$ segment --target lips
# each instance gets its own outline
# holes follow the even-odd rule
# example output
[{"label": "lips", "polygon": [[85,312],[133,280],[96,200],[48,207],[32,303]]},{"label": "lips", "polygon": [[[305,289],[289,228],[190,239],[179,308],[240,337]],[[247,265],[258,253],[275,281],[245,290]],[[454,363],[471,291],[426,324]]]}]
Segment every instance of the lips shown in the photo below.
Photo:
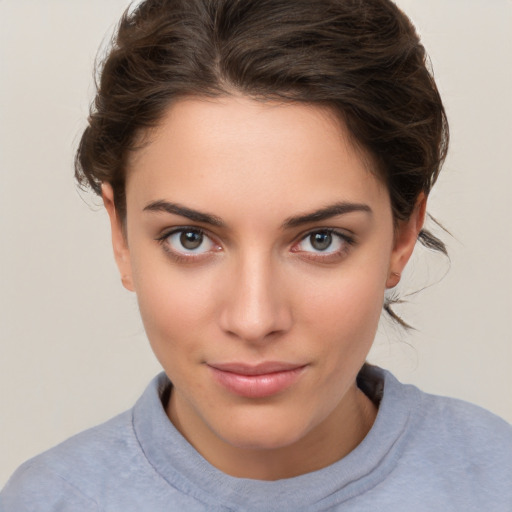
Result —
[{"label": "lips", "polygon": [[266,362],[256,365],[248,365],[241,363],[219,363],[207,364],[215,381],[229,391],[237,395],[249,398],[262,398],[271,396],[284,391],[298,381],[304,372],[306,365],[300,365],[281,362]]}]

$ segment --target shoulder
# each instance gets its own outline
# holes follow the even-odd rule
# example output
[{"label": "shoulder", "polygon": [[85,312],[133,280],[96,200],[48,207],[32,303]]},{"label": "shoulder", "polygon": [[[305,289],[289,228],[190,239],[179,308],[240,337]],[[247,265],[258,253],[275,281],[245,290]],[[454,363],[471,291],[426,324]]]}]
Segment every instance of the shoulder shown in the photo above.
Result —
[{"label": "shoulder", "polygon": [[[155,470],[141,444],[141,424],[137,430],[136,419],[143,423],[143,433],[150,441],[145,447],[155,453],[160,454],[161,447],[152,441],[155,435],[154,425],[160,422],[169,423],[162,406],[162,393],[169,389],[169,382],[163,373],[152,380],[133,408],[100,425],[78,434],[49,450],[25,462],[13,475],[0,493],[0,512],[48,512],[52,511],[67,512],[89,512],[103,510],[147,510],[146,505],[153,510],[168,510],[169,495],[176,499],[176,494]],[[158,501],[158,506],[150,507]]]},{"label": "shoulder", "polygon": [[125,461],[119,459],[129,458],[137,444],[131,431],[131,412],[126,412],[100,425],[76,435],[51,449],[25,462],[12,476],[0,494],[0,512],[45,511],[86,512],[99,510],[95,500],[96,491],[94,488],[110,473],[116,474]]},{"label": "shoulder", "polygon": [[420,390],[414,385],[400,383],[389,371],[377,369],[383,375],[384,381],[385,399],[389,402],[399,403],[410,410],[411,420],[415,422],[416,427],[420,427],[427,430],[429,435],[444,440],[458,441],[480,445],[486,440],[493,446],[509,446],[512,441],[512,426],[500,417],[481,407],[463,400],[431,394]]},{"label": "shoulder", "polygon": [[462,445],[483,457],[490,456],[508,455],[507,460],[511,458],[512,448],[512,426],[501,418],[478,406],[459,399],[438,396],[426,393],[420,393],[420,409],[418,413],[424,428],[433,432],[440,442],[448,441],[452,443]]},{"label": "shoulder", "polygon": [[403,490],[408,489],[408,498],[419,505],[417,510],[460,510],[475,511],[479,510],[510,511],[512,504],[512,426],[502,419],[480,407],[461,400],[434,395],[421,391],[415,386],[401,383],[388,372],[378,369],[383,376],[384,390],[376,422],[380,422],[380,439],[385,438],[389,429],[393,447],[389,450],[388,458],[394,466],[386,481],[393,497],[403,501]]},{"label": "shoulder", "polygon": [[[500,495],[512,501],[512,426],[496,415],[476,405],[457,399],[433,395],[419,390],[415,386],[400,384],[392,377],[393,399],[398,400],[404,399],[409,405],[409,424],[407,430],[407,446],[404,456],[413,463],[418,472],[442,475],[443,485],[461,489],[465,488],[468,496],[473,495],[476,489],[486,489],[485,494],[490,497]],[[391,378],[386,377],[386,385]]]},{"label": "shoulder", "polygon": [[32,460],[26,462],[16,471],[0,494],[0,512],[48,512],[58,510],[62,512],[95,512],[99,511],[97,504],[81,490],[68,481],[63,475],[55,472],[49,467],[37,460]]}]

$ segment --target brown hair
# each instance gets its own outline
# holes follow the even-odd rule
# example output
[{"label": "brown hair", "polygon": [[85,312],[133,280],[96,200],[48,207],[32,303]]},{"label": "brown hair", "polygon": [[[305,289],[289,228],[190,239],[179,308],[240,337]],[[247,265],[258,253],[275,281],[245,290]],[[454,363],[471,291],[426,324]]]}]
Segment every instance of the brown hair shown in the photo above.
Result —
[{"label": "brown hair", "polygon": [[[116,206],[121,218],[125,217],[125,163],[130,151],[136,150],[141,132],[158,124],[171,102],[185,95],[213,96],[228,95],[233,91],[259,99],[277,99],[327,105],[343,119],[356,143],[367,151],[376,165],[375,173],[387,184],[395,220],[409,218],[421,191],[428,195],[436,180],[447,151],[448,127],[443,104],[427,64],[426,53],[410,20],[389,0],[146,0],[133,10],[124,13],[109,51],[100,70],[96,98],[76,155],[75,175],[79,183],[101,194],[101,182],[109,182],[113,187]],[[447,253],[444,244],[432,234],[422,230],[419,238],[426,246]]]}]

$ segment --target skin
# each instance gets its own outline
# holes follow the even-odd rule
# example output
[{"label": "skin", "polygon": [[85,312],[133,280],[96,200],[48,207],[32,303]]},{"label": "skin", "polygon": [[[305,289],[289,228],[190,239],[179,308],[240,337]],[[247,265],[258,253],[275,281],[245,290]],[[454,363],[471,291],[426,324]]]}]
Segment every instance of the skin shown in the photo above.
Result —
[{"label": "skin", "polygon": [[[233,476],[269,480],[291,477],[325,467],[352,451],[370,430],[377,412],[375,406],[356,386],[355,377],[364,362],[373,341],[381,311],[385,289],[396,285],[413,249],[424,219],[425,199],[421,196],[409,221],[394,223],[387,189],[368,167],[370,159],[352,144],[344,126],[326,109],[315,106],[259,102],[238,95],[217,99],[187,98],[172,105],[157,128],[147,135],[148,144],[132,156],[127,169],[127,216],[124,223],[116,214],[111,186],[103,185],[103,199],[111,221],[114,252],[125,288],[136,292],[142,318],[151,346],[174,386],[167,409],[168,416],[180,432],[212,465]],[[255,365],[269,360],[301,366],[299,377],[287,388],[264,398],[240,396],[217,383],[210,366],[234,362]],[[361,205],[365,208],[302,223],[289,220],[339,203]],[[212,215],[219,226],[172,212],[162,201]],[[168,235],[181,227],[205,232],[199,246],[187,251],[182,244],[183,231]],[[328,244],[319,250],[311,232]]]}]

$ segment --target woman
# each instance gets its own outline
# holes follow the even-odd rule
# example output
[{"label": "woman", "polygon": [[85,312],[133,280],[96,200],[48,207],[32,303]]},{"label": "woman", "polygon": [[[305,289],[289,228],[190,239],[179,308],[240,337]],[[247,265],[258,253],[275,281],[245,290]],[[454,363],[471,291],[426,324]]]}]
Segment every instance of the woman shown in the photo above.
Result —
[{"label": "woman", "polygon": [[443,243],[423,229],[427,199],[446,154],[448,134],[443,104],[425,64],[425,53],[408,19],[388,0],[265,1],[147,0],[122,19],[115,43],[104,64],[95,105],[77,155],[77,179],[101,195],[110,218],[114,252],[124,287],[136,293],[149,341],[165,372],[154,380],[132,410],[53,449],[21,466],[3,491],[1,505],[7,510],[435,510],[509,510],[512,505],[512,433],[507,423],[469,404],[428,395],[396,381],[391,374],[365,364],[383,306],[401,323],[384,299],[386,291],[396,287],[418,239],[430,248],[443,251]]}]

